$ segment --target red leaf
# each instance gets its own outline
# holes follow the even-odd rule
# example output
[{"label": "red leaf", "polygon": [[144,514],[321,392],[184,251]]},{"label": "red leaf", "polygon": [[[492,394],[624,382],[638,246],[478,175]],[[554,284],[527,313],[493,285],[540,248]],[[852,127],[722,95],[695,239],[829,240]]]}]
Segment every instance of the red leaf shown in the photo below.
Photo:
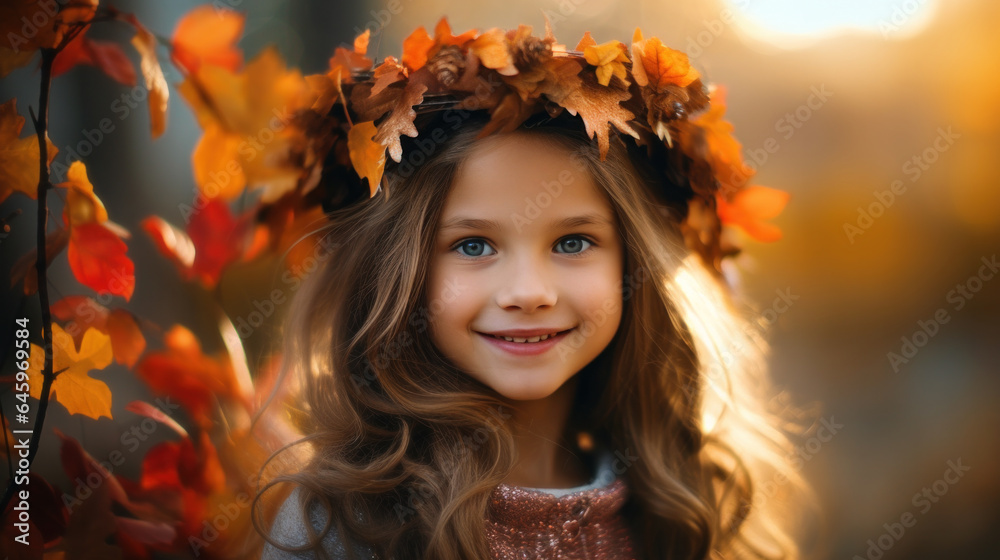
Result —
[{"label": "red leaf", "polygon": [[137,75],[131,62],[117,43],[93,40],[85,36],[85,32],[81,32],[59,53],[53,62],[52,71],[52,77],[60,75],[78,65],[85,64],[94,66],[113,79],[127,86],[135,86],[137,82]]},{"label": "red leaf", "polygon": [[69,264],[77,280],[101,294],[108,293],[122,296],[128,301],[131,297],[135,287],[134,264],[126,254],[127,246],[118,236],[102,225],[95,223],[89,223],[72,227],[68,251]]},{"label": "red leaf", "polygon": [[220,199],[210,199],[203,208],[192,215],[187,231],[195,247],[195,255],[192,271],[206,287],[211,288],[217,284],[226,266],[239,258],[242,240],[242,233],[227,204]]},{"label": "red leaf", "polygon": [[135,371],[149,386],[154,392],[171,396],[179,401],[200,426],[209,427],[213,421],[212,411],[220,399],[230,399],[239,398],[240,393],[233,369],[228,357],[212,358],[203,354],[199,343],[191,331],[177,324],[164,336],[165,350],[147,353],[137,365]]}]

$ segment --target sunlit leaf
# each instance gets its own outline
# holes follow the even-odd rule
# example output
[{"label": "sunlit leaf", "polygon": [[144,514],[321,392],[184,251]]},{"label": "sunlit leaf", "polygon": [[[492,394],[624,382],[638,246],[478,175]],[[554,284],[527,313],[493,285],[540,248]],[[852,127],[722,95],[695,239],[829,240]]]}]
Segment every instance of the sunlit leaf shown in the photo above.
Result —
[{"label": "sunlit leaf", "polygon": [[168,87],[156,53],[157,38],[132,16],[128,20],[136,27],[136,33],[131,42],[140,55],[140,69],[143,76],[148,93],[147,98],[149,110],[152,138],[158,138],[165,131],[169,94]]},{"label": "sunlit leaf", "polygon": [[190,72],[196,72],[202,64],[218,66],[236,72],[243,63],[243,54],[236,46],[245,24],[245,15],[234,10],[222,9],[211,5],[205,4],[193,8],[180,19],[171,38],[172,55],[176,63]]},{"label": "sunlit leaf", "polygon": [[77,225],[71,229],[68,251],[68,258],[71,269],[78,281],[101,294],[108,293],[122,296],[128,301],[131,297],[135,287],[134,264],[126,254],[127,246],[117,235],[102,225],[95,223]]},{"label": "sunlit leaf", "polygon": [[[53,372],[60,372],[51,385],[51,397],[64,406],[72,414],[80,414],[96,419],[105,416],[112,419],[111,412],[112,394],[106,383],[88,376],[88,372],[105,368],[112,361],[112,351],[110,338],[94,328],[88,329],[84,336],[79,350],[77,350],[73,340],[58,324],[53,324]],[[40,346],[32,344],[29,360],[29,387],[31,396],[37,399],[41,397],[42,385],[42,370],[44,363],[44,349]]]},{"label": "sunlit leaf", "polygon": [[[32,199],[36,199],[39,177],[39,154],[38,141],[35,135],[19,138],[26,119],[17,113],[15,98],[0,105],[0,202],[2,202],[14,191],[22,192]],[[58,151],[51,141],[46,138],[48,163],[51,163]]]},{"label": "sunlit leaf", "polygon": [[374,196],[380,184],[386,160],[385,153],[385,147],[371,139],[378,132],[372,120],[361,123],[357,123],[349,130],[348,143],[352,163],[359,176],[367,179],[370,190],[370,195]]}]

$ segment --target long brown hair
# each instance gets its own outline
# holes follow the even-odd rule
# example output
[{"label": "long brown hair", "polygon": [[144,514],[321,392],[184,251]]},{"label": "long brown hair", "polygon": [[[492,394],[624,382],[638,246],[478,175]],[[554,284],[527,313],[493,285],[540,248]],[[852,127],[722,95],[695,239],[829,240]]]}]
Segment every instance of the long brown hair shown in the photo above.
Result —
[{"label": "long brown hair", "polygon": [[[294,375],[299,383],[297,416],[308,447],[295,467],[288,462],[261,492],[280,482],[302,487],[302,514],[318,499],[344,540],[369,545],[381,558],[455,560],[490,557],[484,529],[489,495],[518,460],[500,396],[451,364],[433,345],[427,328],[440,302],[425,301],[423,294],[438,221],[454,175],[485,121],[475,116],[448,128],[440,117],[420,128],[446,131],[445,140],[410,146],[401,163],[386,169],[385,191],[333,213],[322,234],[335,241],[331,254],[295,295],[284,330],[283,374]],[[596,442],[629,458],[623,476],[632,492],[623,512],[634,531],[643,558],[798,558],[783,511],[791,501],[755,498],[755,483],[780,472],[786,492],[804,486],[791,464],[787,422],[767,410],[768,388],[762,339],[727,299],[727,292],[684,246],[678,227],[680,215],[650,185],[651,175],[625,144],[614,141],[606,161],[600,161],[594,143],[578,128],[542,126],[521,130],[543,135],[585,165],[616,211],[625,250],[624,305],[620,328],[609,346],[580,373],[569,430],[588,432]]]}]

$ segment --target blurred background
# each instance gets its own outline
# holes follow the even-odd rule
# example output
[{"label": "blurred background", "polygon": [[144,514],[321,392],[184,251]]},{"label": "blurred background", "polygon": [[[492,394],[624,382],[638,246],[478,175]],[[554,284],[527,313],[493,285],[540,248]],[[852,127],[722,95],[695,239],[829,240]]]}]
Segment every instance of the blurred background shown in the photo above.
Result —
[{"label": "blurred background", "polygon": [[[275,44],[287,63],[307,74],[324,72],[335,46],[347,46],[365,27],[373,29],[369,57],[400,56],[402,39],[420,24],[430,29],[445,14],[455,32],[530,24],[541,34],[547,13],[559,41],[571,48],[588,29],[599,43],[613,39],[629,42],[636,27],[687,53],[706,79],[728,87],[728,113],[746,157],[758,170],[755,182],[791,192],[790,204],[776,221],[785,238],[772,244],[745,243],[743,287],[770,329],[774,378],[796,404],[821,403],[823,419],[840,426],[833,437],[803,449],[803,472],[817,489],[831,541],[822,558],[999,558],[1000,546],[993,537],[1000,526],[1000,406],[1000,268],[1000,172],[995,162],[1000,150],[1000,4],[987,0],[704,0],[681,2],[590,0],[510,0],[493,4],[440,0],[371,0],[363,2],[216,0],[248,15],[241,47],[249,61],[268,44]],[[201,313],[206,294],[184,282],[137,226],[148,214],[181,224],[180,203],[190,203],[195,187],[189,158],[202,129],[173,86],[182,79],[172,66],[163,64],[172,97],[166,135],[152,142],[144,106],[125,119],[111,109],[115,101],[133,93],[87,66],[54,79],[49,132],[62,161],[108,116],[116,126],[84,156],[91,179],[113,218],[134,233],[129,252],[136,264],[137,289],[129,307],[163,325],[186,324],[209,346],[219,345],[216,327]],[[48,421],[79,440],[96,457],[120,446],[116,436],[131,420],[82,421],[54,405]],[[108,1],[165,37],[196,2]],[[251,286],[229,273],[218,290],[231,317],[246,316],[269,285]],[[38,75],[33,65],[17,71],[0,84],[0,100],[17,97],[20,114],[37,101]],[[113,385],[116,411],[145,389],[123,368],[113,366],[95,375]],[[15,232],[0,247],[3,270],[34,245],[33,233]],[[80,293],[63,259],[54,265],[51,283],[65,294]],[[251,361],[265,355],[272,332],[262,328],[246,340]],[[57,471],[58,447],[51,441],[41,449],[39,466]],[[30,221],[35,206],[12,196],[0,209],[4,217],[22,204]],[[889,529],[909,513],[916,522],[901,535]],[[131,33],[125,28],[104,33],[126,43]],[[4,303],[4,330],[17,309]],[[158,433],[142,444],[147,448],[168,435]],[[139,468],[135,461],[121,466],[125,476]],[[264,271],[274,262],[252,264]]]}]

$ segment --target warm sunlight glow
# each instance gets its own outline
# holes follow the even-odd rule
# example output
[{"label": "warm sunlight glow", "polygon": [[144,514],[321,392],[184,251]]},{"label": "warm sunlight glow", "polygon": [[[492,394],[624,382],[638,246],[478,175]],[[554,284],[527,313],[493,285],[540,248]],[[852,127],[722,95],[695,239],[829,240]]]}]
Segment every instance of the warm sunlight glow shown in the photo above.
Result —
[{"label": "warm sunlight glow", "polygon": [[843,0],[835,2],[828,0],[727,0],[737,15],[737,23],[746,32],[757,39],[787,48],[803,47],[823,38],[846,32],[864,32],[876,34],[887,40],[902,39],[915,35],[927,26],[936,12],[938,0]]}]

